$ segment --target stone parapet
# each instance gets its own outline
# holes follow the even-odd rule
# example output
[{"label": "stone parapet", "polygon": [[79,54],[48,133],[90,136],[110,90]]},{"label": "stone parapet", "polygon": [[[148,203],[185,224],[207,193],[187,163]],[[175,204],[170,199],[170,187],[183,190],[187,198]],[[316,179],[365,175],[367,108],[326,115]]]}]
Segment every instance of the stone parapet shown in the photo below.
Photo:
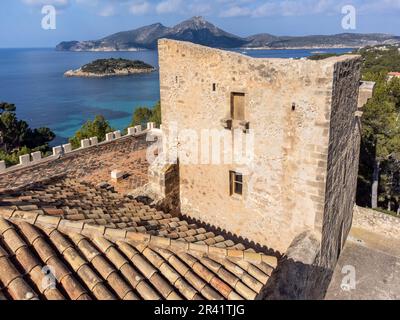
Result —
[{"label": "stone parapet", "polygon": [[375,233],[379,234],[388,238],[395,239],[400,239],[400,216],[398,217],[392,216],[372,209],[356,206],[354,207],[353,224],[353,228],[357,228],[366,230]]},{"label": "stone parapet", "polygon": [[359,92],[358,105],[358,109],[362,109],[364,106],[373,95],[374,90],[375,86],[375,82],[369,81],[362,81],[360,84]]},{"label": "stone parapet", "polygon": [[89,139],[85,139],[81,140],[81,147],[77,149],[73,150],[71,143],[60,145],[62,146],[56,146],[52,148],[52,155],[47,157],[42,157],[41,152],[33,152],[35,153],[20,156],[19,159],[20,163],[18,165],[7,167],[4,161],[0,162],[0,173],[5,173],[12,172],[26,166],[33,165],[44,162],[56,160],[60,156],[64,154],[74,153],[79,152],[85,149],[101,145],[115,141],[126,137],[138,135],[146,134],[150,131],[154,130],[154,124],[148,124],[146,128],[153,128],[151,129],[142,130],[141,126],[136,126],[128,131],[128,135],[123,136],[120,130],[110,133],[106,133],[106,140],[99,143],[98,137],[92,137]]},{"label": "stone parapet", "polygon": [[35,162],[40,161],[42,158],[41,152],[40,151],[36,151],[38,152],[35,152],[31,154],[32,158],[32,161]]}]

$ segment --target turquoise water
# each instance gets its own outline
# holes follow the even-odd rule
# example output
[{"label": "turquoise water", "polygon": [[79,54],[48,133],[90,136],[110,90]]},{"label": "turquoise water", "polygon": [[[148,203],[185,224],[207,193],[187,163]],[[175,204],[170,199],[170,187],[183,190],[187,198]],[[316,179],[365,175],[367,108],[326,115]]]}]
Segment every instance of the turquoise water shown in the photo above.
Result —
[{"label": "turquoise water", "polygon": [[[78,68],[84,64],[100,58],[117,58],[138,59],[157,67],[158,63],[157,51],[127,52],[59,52],[48,48],[46,49],[0,49],[0,101],[5,101],[16,104],[18,117],[28,122],[32,128],[44,126],[51,128],[57,135],[55,144],[62,142],[74,134],[87,119],[93,119],[95,115],[100,114],[104,115],[115,129],[124,129],[129,124],[134,110],[140,106],[153,106],[159,99],[159,73],[155,72],[151,74],[135,75],[127,77],[109,78],[65,78],[63,75],[65,71]],[[254,57],[295,58],[306,57],[316,50],[250,50],[246,51],[236,50]],[[342,53],[351,49],[332,49],[323,51]]]}]

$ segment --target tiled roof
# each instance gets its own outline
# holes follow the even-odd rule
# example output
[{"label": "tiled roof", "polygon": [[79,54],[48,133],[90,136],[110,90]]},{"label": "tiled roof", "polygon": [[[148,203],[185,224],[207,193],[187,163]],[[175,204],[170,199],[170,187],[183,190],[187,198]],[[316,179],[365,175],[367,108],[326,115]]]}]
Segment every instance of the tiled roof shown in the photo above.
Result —
[{"label": "tiled roof", "polygon": [[226,239],[222,236],[206,230],[177,217],[172,216],[143,204],[128,196],[115,192],[109,188],[96,187],[90,184],[67,178],[56,178],[46,182],[35,183],[17,191],[11,191],[0,196],[0,208],[7,207],[17,210],[17,213],[31,212],[36,214],[54,216],[69,220],[78,221],[82,224],[88,224],[104,226],[171,238],[193,243],[210,245],[222,248],[232,247],[242,250],[246,248],[242,245]]},{"label": "tiled roof", "polygon": [[46,161],[45,159],[38,163],[24,167],[14,166],[14,170],[0,174],[0,192],[7,190],[23,187],[32,183],[53,178],[61,175],[95,184],[105,181],[109,182],[111,171],[117,169],[123,169],[128,175],[127,179],[119,182],[116,188],[122,192],[142,186],[147,182],[147,174],[148,164],[146,160],[146,148],[154,142],[146,141],[146,133],[139,136],[127,136],[118,140],[93,146],[85,149],[66,154],[62,158]]},{"label": "tiled roof", "polygon": [[[148,164],[145,159],[147,141],[142,136],[126,138],[72,154],[60,159],[1,174],[0,185],[0,299],[100,299],[254,299],[260,296],[277,263],[277,258],[262,254],[204,228],[141,203],[123,193],[146,183]],[[130,177],[114,185],[110,180],[110,170],[119,168],[126,169]]]},{"label": "tiled roof", "polygon": [[36,211],[26,212],[3,208],[0,212],[0,288],[0,299],[97,299],[101,300],[116,299],[134,300],[139,299],[191,299],[256,299],[266,284],[276,264],[276,258],[253,252],[219,248],[185,242],[119,229],[66,220],[59,217],[39,215]]}]

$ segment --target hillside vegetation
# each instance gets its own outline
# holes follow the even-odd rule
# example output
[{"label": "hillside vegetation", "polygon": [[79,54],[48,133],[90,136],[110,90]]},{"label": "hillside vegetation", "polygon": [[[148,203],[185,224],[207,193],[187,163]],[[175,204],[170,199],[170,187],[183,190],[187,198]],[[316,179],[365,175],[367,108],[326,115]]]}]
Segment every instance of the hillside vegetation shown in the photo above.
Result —
[{"label": "hillside vegetation", "polygon": [[0,102],[0,160],[4,160],[7,165],[14,165],[19,163],[19,156],[21,155],[28,154],[35,151],[40,151],[45,154],[51,151],[50,150],[49,143],[55,138],[55,134],[48,128],[41,128],[31,129],[27,122],[18,119],[15,113],[17,107],[13,104],[4,102]]},{"label": "hillside vegetation", "polygon": [[142,70],[140,69],[150,70],[154,68],[150,65],[138,60],[129,60],[120,58],[118,59],[111,58],[109,59],[99,59],[85,65],[81,68],[83,72],[89,73],[100,74],[110,74],[115,73],[119,70],[132,69],[137,69]]},{"label": "hillside vegetation", "polygon": [[[352,52],[361,55],[363,59],[362,74],[363,80],[376,82],[373,96],[364,107],[362,121],[362,137],[357,195],[357,203],[362,206],[368,206],[386,213],[400,215],[400,78],[389,79],[388,72],[400,72],[400,52],[398,46],[377,46],[363,48]],[[317,60],[328,58],[330,54],[312,56],[308,59]]]},{"label": "hillside vegetation", "polygon": [[394,46],[386,47],[377,47],[360,49],[357,53],[361,54],[364,60],[362,72],[363,80],[376,82],[374,94],[364,108],[364,113],[362,119],[362,140],[359,177],[357,200],[360,205],[376,207],[400,213],[400,78],[388,79],[388,72],[395,71],[400,71],[400,55],[399,48]]}]

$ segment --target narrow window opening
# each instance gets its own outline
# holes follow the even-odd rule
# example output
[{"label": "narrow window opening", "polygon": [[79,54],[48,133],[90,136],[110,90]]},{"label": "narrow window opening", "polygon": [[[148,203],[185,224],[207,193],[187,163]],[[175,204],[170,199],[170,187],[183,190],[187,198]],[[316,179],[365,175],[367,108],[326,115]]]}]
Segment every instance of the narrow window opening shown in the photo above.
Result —
[{"label": "narrow window opening", "polygon": [[241,173],[233,172],[235,171],[230,171],[230,194],[231,196],[236,194],[237,195],[243,195],[243,176]]},{"label": "narrow window opening", "polygon": [[176,76],[175,81],[176,79],[176,83],[178,83],[178,76]]},{"label": "narrow window opening", "polygon": [[292,103],[292,111],[295,111],[296,109],[296,103]]},{"label": "narrow window opening", "polygon": [[243,93],[231,93],[231,116],[233,120],[245,120],[245,94]]},{"label": "narrow window opening", "polygon": [[215,93],[216,89],[216,83],[213,83],[212,88],[212,89]]}]

